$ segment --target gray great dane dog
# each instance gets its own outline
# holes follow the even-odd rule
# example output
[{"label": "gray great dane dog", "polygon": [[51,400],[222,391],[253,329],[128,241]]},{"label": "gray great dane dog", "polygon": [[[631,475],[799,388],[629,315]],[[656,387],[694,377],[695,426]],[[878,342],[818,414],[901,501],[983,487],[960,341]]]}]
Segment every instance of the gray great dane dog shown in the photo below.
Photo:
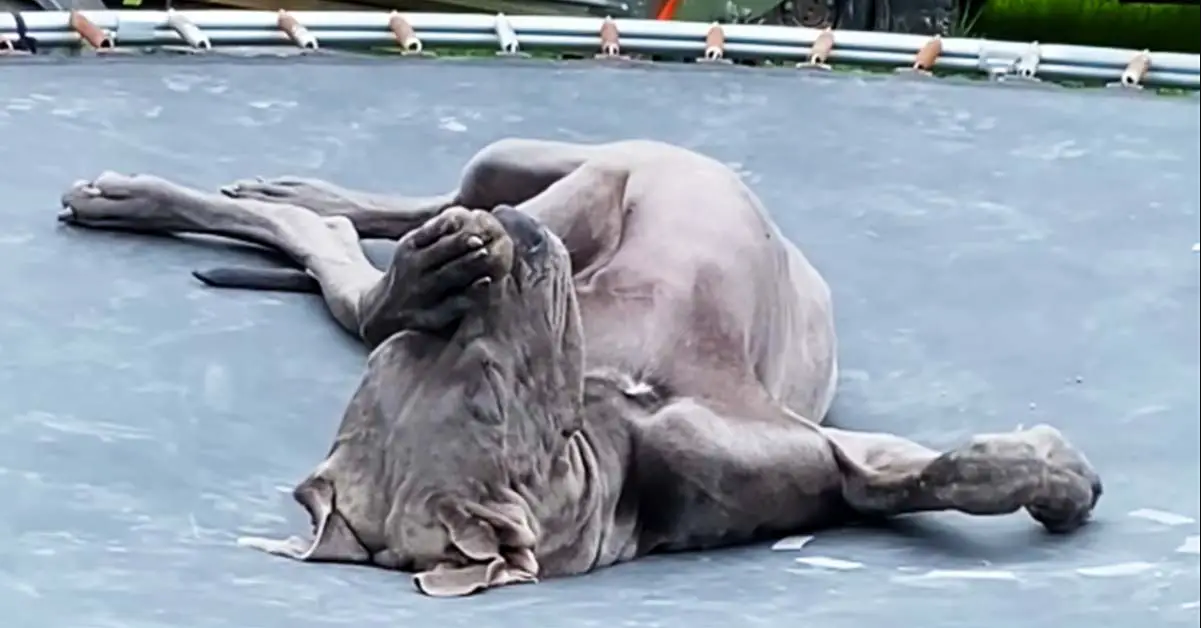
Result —
[{"label": "gray great dane dog", "polygon": [[[1100,479],[1084,456],[1049,425],[978,437],[942,453],[892,434],[857,432],[821,425],[837,388],[836,342],[829,287],[800,251],[781,234],[753,192],[725,165],[684,148],[642,140],[587,145],[510,138],[487,146],[467,163],[457,191],[431,198],[390,197],[346,190],[322,181],[293,178],[239,181],[215,193],[202,193],[152,176],[105,173],[64,193],[62,221],[83,227],[212,234],[259,244],[283,253],[298,269],[228,268],[196,273],[215,286],[319,292],[336,320],[370,348],[365,377],[351,399],[328,455],[293,492],[313,521],[311,538],[244,538],[241,544],[293,559],[368,564],[411,572],[420,592],[453,597],[507,584],[583,573],[654,552],[709,548],[778,536],[797,530],[937,509],[994,516],[1024,509],[1050,531],[1068,532],[1085,523],[1102,492]],[[364,256],[359,237],[398,239],[391,265],[381,272]]]}]

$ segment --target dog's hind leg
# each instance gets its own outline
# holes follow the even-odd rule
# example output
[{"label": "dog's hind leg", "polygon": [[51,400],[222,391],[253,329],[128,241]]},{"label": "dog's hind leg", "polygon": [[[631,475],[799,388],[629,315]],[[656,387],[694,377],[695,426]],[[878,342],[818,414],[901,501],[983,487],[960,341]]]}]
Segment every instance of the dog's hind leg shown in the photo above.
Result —
[{"label": "dog's hind leg", "polygon": [[322,216],[339,216],[347,218],[364,238],[397,239],[444,210],[458,203],[458,192],[426,197],[412,197],[347,189],[330,182],[319,179],[293,176],[283,176],[269,179],[260,178],[239,180],[219,188],[226,197],[292,205],[306,208]]},{"label": "dog's hind leg", "polygon": [[[527,139],[505,139],[490,144],[475,154],[464,167],[458,187],[452,192],[430,197],[410,197],[349,190],[323,180],[290,176],[267,179],[244,179],[222,187],[221,192],[227,197],[289,204],[307,208],[323,216],[343,216],[350,220],[362,237],[397,239],[447,208],[457,205],[469,208],[490,210],[499,205],[518,206],[540,195],[558,181],[574,172],[587,161],[599,154],[603,146]],[[557,235],[563,236],[550,225]]]},{"label": "dog's hind leg", "polygon": [[[575,275],[584,276],[600,261],[607,259],[619,245],[625,218],[625,194],[630,171],[620,149],[606,150],[613,145],[584,145],[536,140],[512,139],[495,142],[476,154],[465,168],[458,190],[446,195],[424,199],[389,197],[345,190],[327,182],[289,177],[267,181],[256,180],[242,181],[222,188],[225,197],[302,206],[324,215],[348,218],[362,237],[401,238],[453,206],[487,210],[510,205],[537,219],[561,240],[569,252]],[[232,287],[284,290],[294,290],[298,278],[285,273],[275,274],[230,268],[231,282],[210,274],[207,278]]]},{"label": "dog's hind leg", "polygon": [[925,511],[954,510],[973,515],[999,515],[1024,510],[1051,532],[1071,532],[1086,522],[1102,492],[1102,482],[1091,464],[1053,427],[1041,425],[1008,433],[977,435],[965,444],[941,453],[895,435],[824,428],[824,432],[854,464],[843,465],[843,495],[851,509],[867,517],[888,517]]}]

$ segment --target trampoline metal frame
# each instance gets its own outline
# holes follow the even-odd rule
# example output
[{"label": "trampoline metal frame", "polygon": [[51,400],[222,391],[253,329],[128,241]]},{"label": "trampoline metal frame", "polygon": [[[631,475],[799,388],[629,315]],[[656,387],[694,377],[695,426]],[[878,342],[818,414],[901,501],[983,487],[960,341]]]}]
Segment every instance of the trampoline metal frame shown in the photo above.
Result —
[{"label": "trampoline metal frame", "polygon": [[590,51],[603,58],[624,58],[627,53],[693,57],[705,62],[727,62],[730,56],[749,59],[796,59],[803,68],[829,69],[828,62],[893,67],[926,75],[932,70],[985,73],[993,79],[1035,81],[1042,79],[1097,81],[1130,87],[1148,86],[1201,89],[1201,55],[1053,44],[1028,43],[761,25],[729,25],[651,20],[528,15],[325,11],[245,11],[239,10],[37,12],[0,14],[0,52],[43,47],[76,47],[84,44],[95,49],[114,49],[118,46],[184,46],[200,52],[227,45],[293,45],[312,51],[322,46],[351,47],[399,45],[407,55],[423,54],[425,47],[496,47],[499,55],[522,55],[526,49],[548,49],[561,52]]}]

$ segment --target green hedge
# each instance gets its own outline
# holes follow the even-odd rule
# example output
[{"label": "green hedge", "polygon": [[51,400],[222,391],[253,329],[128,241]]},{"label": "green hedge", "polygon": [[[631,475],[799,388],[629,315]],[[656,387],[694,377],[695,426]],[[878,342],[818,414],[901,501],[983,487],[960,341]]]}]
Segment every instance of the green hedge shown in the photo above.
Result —
[{"label": "green hedge", "polygon": [[1121,4],[1116,0],[986,0],[982,12],[965,26],[970,35],[998,39],[1075,44],[1196,53],[1201,52],[1201,7],[1195,5]]}]

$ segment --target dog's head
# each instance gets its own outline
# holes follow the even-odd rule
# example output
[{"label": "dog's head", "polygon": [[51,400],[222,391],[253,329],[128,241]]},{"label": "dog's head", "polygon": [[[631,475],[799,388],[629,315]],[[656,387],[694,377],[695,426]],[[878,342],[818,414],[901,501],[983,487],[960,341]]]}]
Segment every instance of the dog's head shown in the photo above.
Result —
[{"label": "dog's head", "polygon": [[575,417],[582,396],[584,351],[582,324],[573,282],[570,258],[561,240],[542,223],[525,213],[508,206],[498,206],[491,212],[512,241],[513,260],[511,272],[498,287],[492,305],[487,311],[489,339],[476,347],[491,354],[486,361],[495,366],[508,384],[518,386],[521,390],[515,392],[522,407],[563,409],[569,404]]},{"label": "dog's head", "polygon": [[[568,441],[577,431],[583,394],[583,339],[568,255],[561,241],[538,221],[514,209],[501,206],[492,212],[512,242],[510,273],[494,285],[486,307],[473,314],[451,338],[398,336],[372,355],[372,362],[387,361],[386,354],[403,346],[408,366],[376,388],[384,395],[397,395],[385,405],[398,408],[401,449],[389,451],[403,467],[397,499],[402,501],[398,544],[417,573],[414,581],[421,592],[439,596],[465,595],[504,584],[535,581],[539,572],[537,553],[540,521],[559,461],[567,455]],[[408,379],[408,384],[395,385],[395,379]]]},{"label": "dog's head", "polygon": [[544,324],[545,337],[560,345],[555,349],[582,369],[582,332],[579,312],[574,287],[570,256],[562,241],[542,223],[525,213],[512,207],[502,205],[493,209],[492,214],[503,227],[513,243],[514,260],[510,278],[508,311],[517,316],[527,315]]}]

